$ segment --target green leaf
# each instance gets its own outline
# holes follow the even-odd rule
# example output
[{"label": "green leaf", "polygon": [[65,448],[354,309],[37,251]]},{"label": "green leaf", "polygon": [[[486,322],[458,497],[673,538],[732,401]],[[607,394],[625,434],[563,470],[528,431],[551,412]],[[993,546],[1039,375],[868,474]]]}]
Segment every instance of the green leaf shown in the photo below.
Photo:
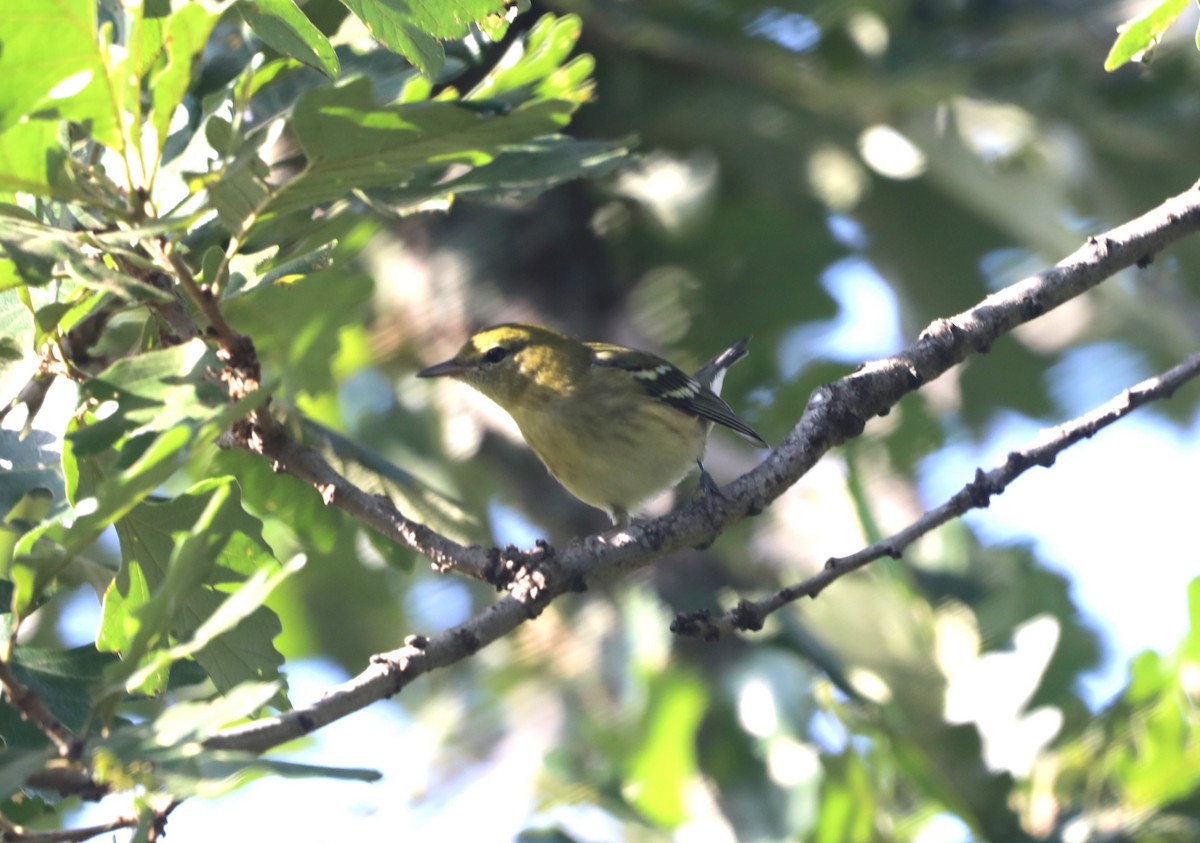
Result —
[{"label": "green leaf", "polygon": [[220,729],[234,722],[254,715],[278,695],[280,688],[276,683],[248,681],[230,689],[220,697],[211,701],[179,704],[166,709],[152,724],[156,741],[163,746],[175,746],[185,742],[203,740]]},{"label": "green leaf", "polygon": [[36,341],[39,346],[50,336],[54,335],[57,331],[59,322],[71,309],[71,303],[62,301],[55,301],[40,307],[35,314],[35,325],[37,329],[37,336]]},{"label": "green leaf", "polygon": [[1139,60],[1148,51],[1156,46],[1167,29],[1172,25],[1188,4],[1190,0],[1163,0],[1159,4],[1140,17],[1132,19],[1118,27],[1119,34],[1105,60],[1104,69],[1111,72],[1130,61]]},{"label": "green leaf", "polygon": [[266,518],[287,524],[298,536],[302,550],[310,556],[329,554],[342,542],[351,547],[347,537],[354,532],[343,515],[331,507],[325,506],[319,495],[313,495],[311,487],[289,475],[273,472],[264,460],[239,449],[233,449],[219,453],[213,463],[217,469],[233,472],[239,479],[246,507]]},{"label": "green leaf", "polygon": [[478,166],[489,163],[503,148],[556,132],[568,123],[574,104],[559,100],[534,102],[507,113],[488,114],[456,103],[428,102],[382,107],[372,105],[369,85],[363,80],[338,88],[312,91],[297,104],[292,125],[309,161],[305,171],[271,198],[266,210],[278,213],[305,208],[338,198],[352,189],[393,185],[407,181],[418,167],[432,166],[443,172],[452,164]]},{"label": "green leaf", "polygon": [[101,46],[96,3],[92,0],[6,0],[3,14],[0,18],[0,77],[5,80],[0,89],[0,131],[5,133],[28,117],[33,116],[56,127],[59,119],[67,119],[87,126],[91,137],[115,149],[123,149],[122,118],[124,95],[123,86],[114,83],[105,57],[107,50]]},{"label": "green leaf", "polygon": [[158,650],[148,662],[125,681],[127,689],[139,688],[158,674],[167,672],[171,664],[184,658],[195,657],[203,661],[199,654],[220,636],[231,631],[260,608],[278,585],[303,567],[304,557],[297,557],[278,569],[260,568],[236,591],[227,597],[198,627],[190,639],[164,650]]},{"label": "green leaf", "polygon": [[154,286],[131,275],[111,269],[102,260],[85,258],[76,253],[68,256],[64,263],[64,268],[71,279],[88,288],[111,293],[131,302],[142,303],[169,303],[175,301],[171,293]]},{"label": "green leaf", "polygon": [[124,437],[155,431],[162,431],[183,423],[194,426],[245,412],[231,403],[226,392],[215,378],[222,365],[202,340],[194,339],[177,346],[121,359],[86,383],[83,389],[84,398],[116,402],[115,412],[70,434],[77,459],[103,451]]},{"label": "green leaf", "polygon": [[595,61],[587,54],[567,62],[581,35],[582,24],[578,16],[545,14],[541,17],[524,41],[514,43],[507,53],[467,96],[468,100],[520,101],[531,96],[547,99],[564,99],[582,103],[591,97],[593,89],[591,78]]},{"label": "green leaf", "polygon": [[[27,491],[6,514],[0,526],[0,575],[8,576],[17,545],[22,535],[32,527],[42,522],[48,514],[54,499],[54,494],[47,488],[35,486]],[[0,474],[0,485],[8,479]],[[10,431],[0,431],[0,433],[10,433]]]},{"label": "green leaf", "polygon": [[331,79],[337,78],[340,68],[338,58],[327,38],[308,18],[292,0],[243,0],[237,7],[239,12],[256,34],[268,45],[279,53],[296,59],[318,70]]},{"label": "green leaf", "polygon": [[[134,511],[117,526],[124,566],[141,565],[131,575],[137,587],[129,590],[138,599],[126,600],[121,594],[121,571],[106,593],[105,618],[98,641],[107,649],[121,651],[123,664],[110,672],[109,681],[127,685],[127,690],[155,694],[165,685],[171,658],[166,658],[160,665],[152,658],[149,670],[138,670],[139,662],[155,648],[166,649],[159,644],[171,630],[181,604],[200,585],[208,580],[217,547],[228,539],[213,528],[214,522],[231,499],[233,489],[227,479],[218,483],[209,482],[192,490],[196,500],[203,502],[203,508],[195,518],[188,512],[189,531],[175,533],[169,545],[154,547],[143,542],[142,512]],[[109,617],[117,617],[123,622],[119,625],[107,623]],[[147,503],[142,510],[157,510],[160,505]],[[139,677],[136,683],[130,679],[131,674]]]},{"label": "green leaf", "polygon": [[60,548],[31,550],[22,547],[31,538],[38,539],[52,527],[58,525],[45,525],[41,528],[29,531],[18,537],[10,568],[10,574],[14,588],[11,606],[13,615],[18,619],[26,618],[41,602],[44,593],[71,560],[71,555]]},{"label": "green leaf", "polygon": [[687,790],[697,771],[696,748],[696,733],[707,704],[707,687],[697,676],[674,669],[655,678],[651,691],[651,699],[643,727],[644,740],[629,762],[625,791],[628,800],[654,822],[662,826],[675,827],[687,817],[686,806]]},{"label": "green leaf", "polygon": [[[0,429],[0,452],[8,463],[5,470],[0,472],[0,512],[9,513],[5,520],[10,520],[18,512],[16,508],[23,499],[32,494],[37,495],[48,494],[60,507],[64,500],[63,480],[59,468],[58,442],[50,434],[35,430],[22,438],[17,431]],[[36,524],[41,518],[20,517],[32,524]]]},{"label": "green leaf", "polygon": [[[264,210],[274,191],[267,181],[269,169],[253,149],[243,148],[235,159],[221,174],[216,182],[208,186],[209,197],[222,222],[230,231],[241,233],[251,227]],[[207,126],[211,129],[223,125],[220,121],[210,120]]]},{"label": "green leaf", "polygon": [[[256,771],[288,776],[317,776],[356,781],[376,781],[380,776],[376,771],[348,768],[331,768],[280,761],[247,752],[219,751],[204,748],[203,742],[224,727],[252,716],[280,695],[280,688],[276,683],[248,682],[211,701],[178,703],[167,708],[153,722],[117,729],[108,737],[90,744],[92,766],[102,780],[119,789],[141,786],[164,790],[179,799],[197,795],[211,797],[226,793],[245,781]],[[5,777],[0,771],[0,783],[6,783],[15,776]]]},{"label": "green leaf", "polygon": [[[44,287],[54,276],[56,268],[63,270],[72,281],[89,288],[112,293],[128,301],[166,303],[174,300],[171,294],[133,276],[113,269],[98,252],[98,245],[88,233],[72,232],[46,225],[21,213],[15,208],[0,206],[0,247],[9,258],[15,276],[12,286],[22,283]],[[120,246],[107,244],[102,247],[106,253],[124,253]]]},{"label": "green leaf", "polygon": [[[379,772],[289,763],[246,752],[216,751],[204,748],[203,742],[226,726],[255,715],[280,694],[280,687],[270,682],[246,682],[214,700],[199,702],[177,702],[165,710],[152,722],[116,729],[107,738],[89,743],[91,768],[99,779],[117,789],[145,788],[165,791],[179,800],[189,796],[219,796],[247,781],[254,772],[268,772],[283,776],[316,776],[363,782],[378,781]],[[18,776],[8,776],[0,769],[0,784],[10,785]],[[22,761],[25,775],[37,769],[32,759]]]},{"label": "green leaf", "polygon": [[330,267],[337,245],[336,241],[323,243],[315,249],[300,256],[277,262],[279,247],[273,246],[251,255],[237,255],[230,261],[230,293],[243,294],[259,286],[278,284],[291,284],[306,276],[315,274]]},{"label": "green leaf", "polygon": [[[125,682],[145,655],[158,662],[159,675],[138,677],[142,691],[158,687],[166,680],[165,666],[177,658],[192,654],[221,690],[227,690],[245,680],[276,676],[282,659],[271,643],[280,630],[278,618],[260,602],[281,578],[292,571],[280,568],[261,536],[261,523],[242,509],[239,491],[231,477],[203,481],[185,494],[167,501],[142,503],[115,525],[122,550],[122,568],[106,593],[98,646],[107,651],[122,651],[128,666],[109,675],[110,682]],[[155,650],[167,651],[175,642],[192,642],[173,655],[160,656]],[[249,584],[248,594],[230,603],[226,602]]]},{"label": "green leaf", "polygon": [[574,111],[590,94],[592,61],[585,56],[561,66],[579,34],[577,19],[547,16],[535,33],[529,53],[514,50],[515,72],[490,82],[487,88],[497,98],[465,101],[429,101],[427,87],[411,84],[402,88],[401,101],[383,106],[376,105],[369,79],[358,77],[339,87],[310,90],[295,104],[289,124],[306,157],[304,171],[280,188],[267,183],[268,172],[253,150],[242,149],[208,192],[223,222],[231,231],[242,232],[262,217],[290,213],[340,199],[353,190],[414,185],[409,201],[418,206],[423,199],[441,199],[447,190],[436,182],[445,178],[453,165],[457,171],[482,166],[514,147],[557,132],[568,123]]},{"label": "green leaf", "polygon": [[192,79],[193,66],[203,50],[218,16],[209,12],[200,3],[190,3],[178,9],[168,18],[163,39],[166,60],[162,67],[151,76],[152,108],[148,124],[155,129],[157,154],[161,155],[175,110],[182,101]]},{"label": "green leaf", "polygon": [[35,692],[57,718],[73,731],[83,729],[91,709],[91,693],[93,685],[100,680],[105,669],[115,662],[115,657],[98,651],[93,645],[84,645],[67,650],[57,650],[23,647],[15,648],[13,659],[14,672],[21,683]]},{"label": "green leaf", "polygon": [[[57,754],[54,748],[20,750],[25,741],[20,741],[16,747],[5,747],[10,750],[0,754],[0,798],[7,798],[22,791],[29,776],[42,768]],[[9,706],[6,698],[0,702],[0,726],[5,722],[4,711],[14,712]],[[5,735],[11,734],[6,730]]]},{"label": "green leaf", "polygon": [[1188,592],[1188,606],[1189,628],[1180,646],[1180,659],[1200,663],[1200,576],[1189,583]]},{"label": "green leaf", "polygon": [[17,272],[15,264],[8,258],[0,257],[0,292],[14,288],[23,285],[25,282]]},{"label": "green leaf", "polygon": [[445,197],[467,196],[484,201],[503,201],[532,197],[562,183],[581,178],[602,178],[611,174],[627,160],[633,141],[605,141],[583,140],[555,135],[533,140],[501,153],[491,162],[448,180],[431,173],[423,173],[401,187],[369,189],[366,194],[372,203],[399,214],[409,213],[439,194]]},{"label": "green leaf", "polygon": [[1200,747],[1194,739],[1198,725],[1195,712],[1188,707],[1186,696],[1177,690],[1182,683],[1180,676],[1172,677],[1172,687],[1146,707],[1132,716],[1130,728],[1135,736],[1115,759],[1116,782],[1120,788],[1122,801],[1139,808],[1147,809],[1161,807],[1194,793],[1200,781]]},{"label": "green leaf", "polygon": [[105,528],[123,516],[177,469],[181,461],[179,454],[191,442],[192,434],[186,427],[179,426],[157,436],[149,436],[150,441],[124,469],[100,483],[94,497],[85,509],[83,500],[68,520],[63,514],[53,521],[45,523],[23,535],[17,543],[12,568],[12,579],[15,587],[13,612],[24,617],[40,600],[45,591],[83,548],[94,542]]},{"label": "green leaf", "polygon": [[57,814],[59,806],[50,799],[23,792],[11,798],[0,800],[0,814],[12,823],[26,826],[33,825],[40,820],[51,821]]},{"label": "green leaf", "polygon": [[70,235],[66,232],[54,229],[19,214],[6,212],[0,214],[0,246],[11,262],[16,273],[24,283],[36,286],[44,286],[51,281],[55,263],[73,253],[66,242]]},{"label": "green leaf", "polygon": [[257,772],[296,778],[318,777],[337,780],[371,782],[379,780],[382,775],[374,770],[358,768],[340,768],[283,761],[244,752],[204,750],[197,752],[194,743],[183,748],[166,750],[150,746],[144,759],[153,764],[154,776],[170,793],[179,798],[198,796],[210,798],[225,794],[248,782]]},{"label": "green leaf", "polygon": [[37,524],[48,515],[54,496],[50,489],[42,487],[33,487],[20,498],[7,512],[4,516],[4,522],[11,524]]},{"label": "green leaf", "polygon": [[[71,179],[67,164],[67,154],[62,141],[63,127],[53,120],[31,120],[0,132],[0,199],[13,199],[12,194],[20,192],[38,196],[68,200],[81,198]],[[42,277],[40,282],[29,279],[22,274],[29,283],[45,283],[49,277]]]},{"label": "green leaf", "polygon": [[869,843],[876,838],[875,813],[872,809],[876,801],[873,787],[863,761],[855,752],[849,750],[839,755],[828,755],[823,760],[826,773],[822,786],[819,814],[812,839],[818,843]]},{"label": "green leaf", "polygon": [[23,300],[29,289],[22,287],[16,290],[0,292],[0,394],[11,398],[18,395],[37,375],[39,363],[33,344],[35,333],[31,311]]},{"label": "green leaf", "polygon": [[293,391],[329,389],[333,387],[332,361],[339,347],[339,330],[345,325],[357,323],[373,289],[372,281],[366,276],[336,266],[320,272],[290,279],[285,283],[263,284],[227,301],[224,307],[225,315],[255,339],[263,359],[277,369]]},{"label": "green leaf", "polygon": [[503,11],[505,0],[445,0],[435,3],[404,3],[382,0],[341,0],[361,20],[371,34],[383,45],[403,55],[428,76],[434,76],[440,69],[444,60],[444,52],[437,40],[463,37],[467,33],[471,24]]}]

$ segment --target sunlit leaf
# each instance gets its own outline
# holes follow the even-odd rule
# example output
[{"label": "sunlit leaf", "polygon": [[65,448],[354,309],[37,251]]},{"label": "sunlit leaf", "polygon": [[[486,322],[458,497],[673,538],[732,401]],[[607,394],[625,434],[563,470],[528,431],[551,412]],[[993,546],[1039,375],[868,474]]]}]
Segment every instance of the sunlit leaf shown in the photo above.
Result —
[{"label": "sunlit leaf", "polygon": [[292,0],[245,0],[236,7],[249,25],[262,40],[281,54],[294,58],[320,71],[333,80],[339,74],[339,61],[327,38],[308,18]]},{"label": "sunlit leaf", "polygon": [[290,277],[285,284],[276,276],[275,283],[260,283],[226,303],[225,312],[243,329],[259,339],[264,349],[263,357],[284,372],[290,389],[328,389],[333,379],[331,364],[339,345],[338,332],[342,326],[356,323],[371,294],[372,281],[359,273],[333,267],[302,276]]},{"label": "sunlit leaf", "polygon": [[[0,133],[0,199],[12,200],[13,194],[21,192],[39,196],[67,199],[80,198],[73,186],[67,164],[67,154],[62,142],[62,128],[56,121],[32,120],[8,128]],[[45,283],[45,277],[40,280],[25,278],[31,283]]]},{"label": "sunlit leaf", "polygon": [[[554,134],[567,124],[576,107],[590,96],[592,62],[583,57],[564,65],[578,35],[578,19],[547,16],[531,36],[528,54],[515,47],[512,70],[484,85],[495,97],[478,94],[466,101],[429,101],[419,94],[428,90],[409,82],[398,102],[377,106],[370,80],[360,77],[336,88],[318,88],[305,93],[293,109],[291,126],[304,153],[305,169],[280,187],[267,182],[267,172],[256,157],[241,153],[209,190],[223,222],[237,232],[264,216],[283,214],[330,202],[362,189],[402,187],[413,205],[448,193],[439,180],[454,180],[537,138]],[[539,180],[548,185],[555,176],[545,167]],[[540,177],[530,173],[526,188]],[[559,160],[569,171],[572,164]]]},{"label": "sunlit leaf", "polygon": [[381,44],[402,54],[428,76],[434,76],[441,67],[445,53],[438,40],[459,37],[466,34],[471,23],[482,20],[501,11],[505,5],[505,0],[451,0],[447,2],[402,4],[369,0],[342,0],[345,4],[366,26],[371,33]]},{"label": "sunlit leaf", "polygon": [[92,0],[7,0],[0,22],[0,75],[6,82],[0,89],[0,132],[5,134],[24,118],[36,113],[38,120],[54,125],[59,118],[88,125],[92,137],[118,150],[123,147],[121,120],[123,93],[112,81],[97,19],[97,4]]},{"label": "sunlit leaf", "polygon": [[202,4],[192,3],[180,7],[167,19],[163,41],[165,56],[161,68],[151,75],[149,84],[152,95],[152,107],[149,122],[155,131],[157,149],[160,155],[166,142],[172,118],[191,82],[194,63],[205,46],[209,35],[217,20],[217,15],[208,12]]},{"label": "sunlit leaf", "polygon": [[824,760],[825,773],[821,788],[819,808],[813,838],[816,843],[869,843],[877,838],[876,817],[873,788],[863,760],[852,750],[838,755],[828,754]]},{"label": "sunlit leaf", "polygon": [[497,63],[494,69],[470,91],[466,98],[472,100],[520,101],[532,95],[540,98],[569,100],[583,102],[590,98],[593,88],[591,78],[594,62],[591,56],[583,55],[568,60],[581,34],[582,24],[576,15],[555,16],[548,14],[541,17],[526,39],[513,45],[503,60]]},{"label": "sunlit leaf", "polygon": [[[192,633],[190,638],[166,649],[157,649],[145,665],[125,680],[128,688],[139,688],[149,680],[166,671],[173,662],[195,656],[201,663],[210,662],[210,670],[216,670],[219,677],[217,684],[219,688],[227,687],[239,671],[236,666],[232,669],[221,667],[222,660],[218,655],[223,647],[217,641],[220,636],[230,632],[259,609],[274,590],[283,580],[297,572],[303,565],[303,557],[298,557],[280,568],[259,568],[249,578],[210,613]],[[203,655],[203,651],[212,645],[210,654]],[[186,560],[181,560],[175,564],[186,565]]]},{"label": "sunlit leaf", "polygon": [[1189,0],[1162,0],[1157,5],[1139,17],[1128,21],[1119,28],[1119,34],[1104,62],[1104,68],[1110,72],[1130,61],[1137,60],[1156,46],[1166,31],[1189,4]]},{"label": "sunlit leaf", "polygon": [[[123,566],[106,594],[98,645],[106,650],[123,652],[133,663],[109,679],[123,683],[148,653],[154,669],[139,677],[139,686],[144,692],[166,681],[166,667],[175,659],[193,655],[222,691],[245,680],[274,676],[283,660],[271,643],[280,630],[277,618],[260,603],[284,574],[262,539],[260,522],[243,511],[237,489],[229,477],[201,482],[185,494],[167,501],[141,503],[116,525],[122,549]],[[245,596],[232,603],[226,602],[249,583],[253,584]],[[173,654],[153,655],[154,650],[168,651],[178,642],[188,642]],[[217,611],[224,611],[217,621],[211,620]]]},{"label": "sunlit leaf", "polygon": [[113,413],[71,434],[77,458],[87,456],[109,447],[122,437],[150,431],[161,431],[182,423],[201,424],[237,411],[231,407],[226,391],[215,378],[222,365],[201,339],[195,339],[176,346],[121,359],[89,381],[85,388],[86,395],[100,402],[113,402]]}]

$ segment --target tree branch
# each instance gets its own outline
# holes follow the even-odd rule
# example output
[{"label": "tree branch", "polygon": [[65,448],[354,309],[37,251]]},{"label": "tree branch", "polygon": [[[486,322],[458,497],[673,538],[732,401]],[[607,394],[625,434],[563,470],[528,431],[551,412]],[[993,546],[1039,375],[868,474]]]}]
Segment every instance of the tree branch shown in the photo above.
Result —
[{"label": "tree branch", "polygon": [[1113,423],[1149,402],[1170,397],[1179,386],[1200,375],[1200,354],[1194,354],[1169,370],[1139,383],[1090,412],[1047,431],[1036,441],[1008,454],[1003,464],[986,473],[977,468],[974,479],[943,503],[900,531],[849,556],[829,559],[821,572],[758,601],[741,600],[733,610],[715,616],[704,610],[677,615],[670,629],[680,635],[713,641],[733,631],[760,631],[767,616],[801,597],[816,597],[833,581],[882,557],[900,558],[906,548],[923,535],[973,509],[987,507],[993,497],[1004,492],[1011,483],[1033,466],[1050,467],[1062,451]]},{"label": "tree branch", "polygon": [[[403,648],[376,656],[364,673],[332,689],[320,701],[284,714],[220,732],[206,741],[209,747],[261,751],[310,732],[382,698],[396,694],[417,677],[466,658],[535,616],[556,596],[570,590],[582,590],[590,582],[610,579],[684,547],[706,546],[733,523],[759,513],[804,474],[831,448],[861,433],[869,418],[885,413],[905,395],[930,382],[973,353],[985,352],[999,337],[1092,288],[1125,267],[1144,266],[1164,247],[1200,229],[1200,188],[1200,183],[1142,216],[1088,240],[1080,249],[1050,268],[994,294],[966,312],[930,324],[914,345],[894,356],[864,365],[851,375],[815,390],[795,428],[761,465],[723,489],[723,495],[687,505],[657,519],[580,540],[558,556],[546,546],[530,552],[513,568],[509,594],[467,622],[432,637],[410,636]],[[342,507],[361,519],[357,504]]]},{"label": "tree branch", "polygon": [[236,349],[240,344],[242,337],[228,325],[211,289],[202,289],[195,279],[190,268],[171,244],[165,244],[150,237],[143,241],[147,250],[163,271],[174,277],[186,294],[203,314],[211,329],[225,349]]},{"label": "tree branch", "polygon": [[387,497],[368,493],[349,481],[334,469],[319,452],[292,440],[278,423],[269,420],[270,430],[264,430],[262,424],[237,437],[238,444],[269,459],[273,470],[287,473],[314,487],[326,505],[336,506],[360,522],[387,537],[409,547],[430,559],[439,571],[458,570],[478,579],[492,581],[488,576],[491,554],[478,546],[464,546],[403,515]]},{"label": "tree branch", "polygon": [[41,832],[29,830],[19,825],[7,825],[0,836],[0,840],[16,843],[68,843],[86,840],[100,835],[134,827],[138,822],[137,818],[122,817],[100,824],[90,826]]},{"label": "tree branch", "polygon": [[[33,831],[0,818],[0,840],[16,843],[75,843],[123,829],[130,829],[139,826],[140,816],[120,817],[104,823],[95,825],[46,831]],[[165,825],[168,817],[181,802],[173,800],[162,809],[154,810],[152,824],[148,831],[147,839],[151,841],[160,840],[165,834]]]},{"label": "tree branch", "polygon": [[0,686],[22,718],[31,721],[42,731],[55,747],[60,757],[71,759],[77,757],[81,745],[78,740],[62,722],[45,704],[35,692],[21,683],[14,673],[9,662],[5,659],[0,659]]}]

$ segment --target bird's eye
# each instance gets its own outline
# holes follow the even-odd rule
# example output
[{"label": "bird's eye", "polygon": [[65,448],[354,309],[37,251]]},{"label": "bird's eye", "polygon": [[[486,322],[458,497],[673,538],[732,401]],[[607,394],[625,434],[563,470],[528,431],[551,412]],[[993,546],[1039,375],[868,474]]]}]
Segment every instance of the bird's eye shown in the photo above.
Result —
[{"label": "bird's eye", "polygon": [[498,363],[506,357],[508,352],[505,348],[498,346],[494,346],[487,351],[484,356],[485,361],[490,364]]}]

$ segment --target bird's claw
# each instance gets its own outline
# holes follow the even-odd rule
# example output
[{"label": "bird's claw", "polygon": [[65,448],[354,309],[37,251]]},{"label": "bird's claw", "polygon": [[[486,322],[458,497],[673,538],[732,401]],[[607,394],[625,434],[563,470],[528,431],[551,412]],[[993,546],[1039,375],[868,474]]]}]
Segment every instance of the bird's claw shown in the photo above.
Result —
[{"label": "bird's claw", "polygon": [[700,469],[699,486],[706,498],[711,498],[724,499],[725,496],[719,485],[707,471],[702,463],[698,463]]}]

